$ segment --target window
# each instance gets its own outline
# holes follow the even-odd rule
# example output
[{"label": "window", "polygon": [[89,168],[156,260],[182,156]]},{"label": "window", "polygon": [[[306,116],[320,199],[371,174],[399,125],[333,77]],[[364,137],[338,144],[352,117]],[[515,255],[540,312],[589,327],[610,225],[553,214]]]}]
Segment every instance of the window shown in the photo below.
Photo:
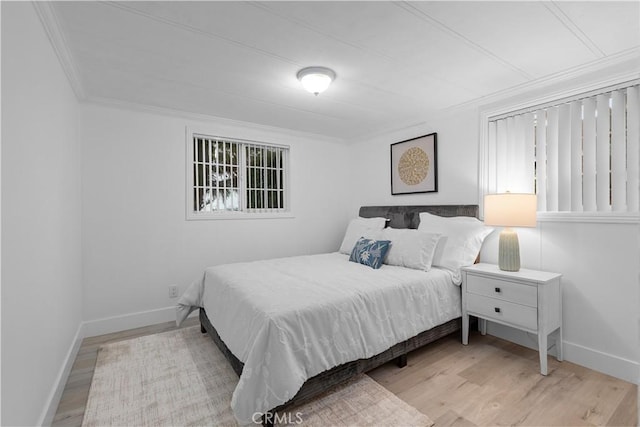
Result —
[{"label": "window", "polygon": [[603,90],[500,115],[487,118],[487,138],[483,153],[485,161],[483,193],[509,192],[535,192],[538,196],[538,212],[560,213],[633,213],[636,217],[640,209],[640,93],[638,83],[634,82]]},{"label": "window", "polygon": [[187,219],[239,218],[247,217],[247,214],[274,214],[289,212],[288,195],[288,147],[249,141],[211,136],[187,132],[187,160],[188,164],[187,185]]}]

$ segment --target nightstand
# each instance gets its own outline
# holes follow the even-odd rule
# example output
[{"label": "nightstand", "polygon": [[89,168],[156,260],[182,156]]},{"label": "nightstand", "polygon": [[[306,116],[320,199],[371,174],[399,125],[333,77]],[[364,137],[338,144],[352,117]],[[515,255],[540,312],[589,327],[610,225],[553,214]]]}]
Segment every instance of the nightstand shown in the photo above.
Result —
[{"label": "nightstand", "polygon": [[547,343],[548,335],[557,330],[556,346],[558,360],[562,362],[562,307],[561,274],[523,269],[517,272],[509,272],[500,270],[497,265],[482,263],[462,268],[462,343],[467,346],[469,334],[469,315],[478,316],[481,334],[486,334],[486,320],[491,321],[532,333],[537,334],[541,375],[547,375]]}]

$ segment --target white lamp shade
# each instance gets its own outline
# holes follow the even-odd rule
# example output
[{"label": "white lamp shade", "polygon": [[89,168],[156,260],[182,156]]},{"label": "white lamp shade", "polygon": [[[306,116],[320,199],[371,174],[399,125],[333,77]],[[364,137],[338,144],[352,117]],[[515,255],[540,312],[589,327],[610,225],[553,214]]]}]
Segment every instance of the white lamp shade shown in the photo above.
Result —
[{"label": "white lamp shade", "polygon": [[502,193],[498,194],[486,195],[484,199],[484,221],[486,225],[512,227],[536,227],[536,222],[537,198],[535,194],[512,193]]},{"label": "white lamp shade", "polygon": [[297,76],[305,90],[306,90],[316,95],[326,90],[335,78],[335,72],[325,67],[309,67],[299,71]]}]

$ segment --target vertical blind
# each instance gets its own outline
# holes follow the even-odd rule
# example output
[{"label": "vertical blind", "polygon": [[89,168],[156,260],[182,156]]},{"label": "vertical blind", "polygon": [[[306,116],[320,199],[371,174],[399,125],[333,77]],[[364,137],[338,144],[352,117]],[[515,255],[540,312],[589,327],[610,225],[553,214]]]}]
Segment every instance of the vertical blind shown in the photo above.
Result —
[{"label": "vertical blind", "polygon": [[489,120],[488,127],[488,176],[489,192],[513,192],[536,193],[538,197],[538,211],[546,212],[639,212],[640,199],[640,85],[634,85],[567,101]]}]

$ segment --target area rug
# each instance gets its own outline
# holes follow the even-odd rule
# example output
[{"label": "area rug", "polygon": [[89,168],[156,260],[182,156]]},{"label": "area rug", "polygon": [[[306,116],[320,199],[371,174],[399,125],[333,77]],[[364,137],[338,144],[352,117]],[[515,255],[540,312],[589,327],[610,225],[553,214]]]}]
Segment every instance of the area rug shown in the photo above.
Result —
[{"label": "area rug", "polygon": [[[239,379],[208,335],[201,334],[199,326],[196,326],[105,345],[100,348],[82,426],[184,426],[188,425],[237,426],[230,407],[231,396]],[[433,426],[429,418],[401,400],[366,375],[362,375],[331,390],[310,403],[291,410],[288,415],[275,420],[277,425],[334,426]]]}]

